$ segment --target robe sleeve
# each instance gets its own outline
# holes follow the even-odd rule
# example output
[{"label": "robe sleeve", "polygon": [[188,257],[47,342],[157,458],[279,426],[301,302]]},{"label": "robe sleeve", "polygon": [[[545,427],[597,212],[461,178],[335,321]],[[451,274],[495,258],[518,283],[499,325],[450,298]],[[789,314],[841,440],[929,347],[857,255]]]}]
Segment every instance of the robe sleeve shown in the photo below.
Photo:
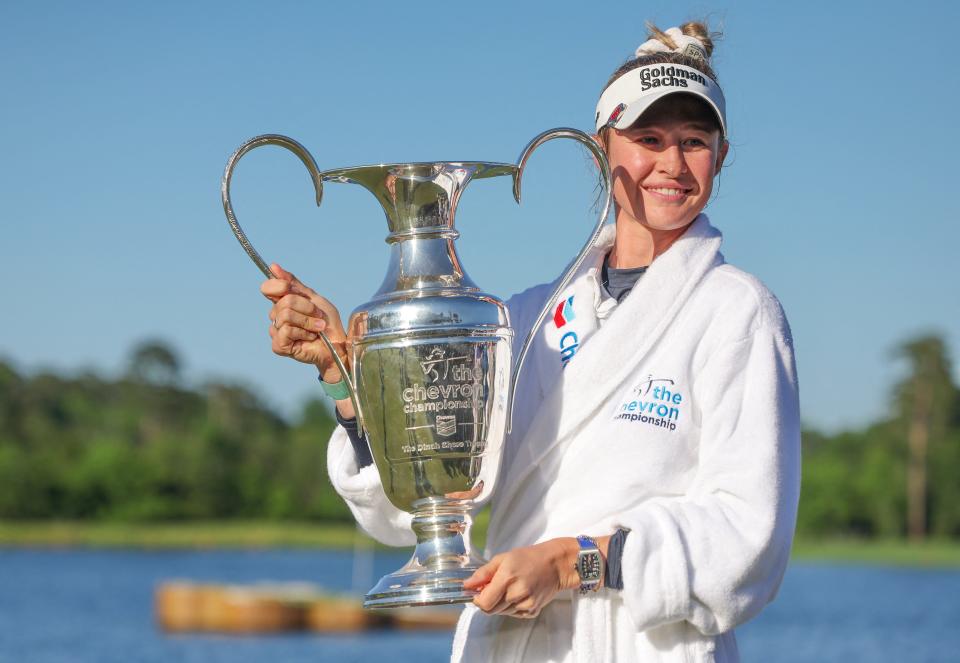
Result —
[{"label": "robe sleeve", "polygon": [[359,469],[356,454],[347,433],[342,426],[337,426],[328,444],[327,453],[328,472],[334,488],[345,501],[357,522],[368,534],[381,543],[394,546],[408,546],[416,543],[416,538],[410,526],[412,519],[411,515],[395,507],[388,499],[382,487],[376,466],[372,464]]},{"label": "robe sleeve", "polygon": [[756,615],[776,594],[787,564],[793,537],[799,493],[800,429],[797,378],[789,330],[784,319],[781,324],[762,325],[746,338],[726,343],[714,352],[696,378],[692,393],[701,403],[701,434],[699,468],[689,490],[682,496],[652,498],[625,513],[619,526],[631,529],[623,549],[623,600],[639,631],[669,622],[687,620],[705,636],[725,632]]}]

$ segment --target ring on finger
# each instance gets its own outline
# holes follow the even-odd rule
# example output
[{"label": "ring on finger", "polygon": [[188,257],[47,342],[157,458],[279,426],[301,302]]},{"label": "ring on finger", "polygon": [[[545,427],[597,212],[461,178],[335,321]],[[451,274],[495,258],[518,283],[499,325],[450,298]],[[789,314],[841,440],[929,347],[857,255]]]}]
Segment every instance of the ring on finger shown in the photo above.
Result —
[{"label": "ring on finger", "polygon": [[277,316],[273,321],[273,326],[277,329],[281,328],[280,327],[280,323],[279,316]]}]

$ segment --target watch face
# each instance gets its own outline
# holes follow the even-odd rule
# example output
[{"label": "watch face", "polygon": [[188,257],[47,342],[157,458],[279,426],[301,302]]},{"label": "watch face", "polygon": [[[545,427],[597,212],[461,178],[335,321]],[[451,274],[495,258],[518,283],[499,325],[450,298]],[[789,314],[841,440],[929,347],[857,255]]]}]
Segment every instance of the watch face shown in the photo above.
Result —
[{"label": "watch face", "polygon": [[598,580],[601,576],[601,557],[598,551],[581,553],[578,562],[578,570],[581,580],[586,581]]}]

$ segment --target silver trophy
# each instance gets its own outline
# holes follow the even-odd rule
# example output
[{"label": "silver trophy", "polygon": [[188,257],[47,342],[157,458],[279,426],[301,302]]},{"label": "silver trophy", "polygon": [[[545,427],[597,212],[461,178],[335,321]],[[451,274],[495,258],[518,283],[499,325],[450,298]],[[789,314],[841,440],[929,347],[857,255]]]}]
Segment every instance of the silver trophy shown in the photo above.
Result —
[{"label": "silver trophy", "polygon": [[298,156],[311,174],[319,206],[325,181],[359,183],[376,197],[386,213],[391,259],[382,285],[370,301],[353,310],[347,326],[349,369],[343,365],[325,334],[321,335],[346,380],[359,423],[374,458],[386,496],[397,508],[411,513],[417,544],[412,558],[402,569],[383,577],[365,597],[364,607],[381,608],[469,602],[477,592],[465,590],[461,583],[485,562],[470,546],[471,509],[490,495],[496,482],[505,434],[509,428],[516,382],[534,331],[525,338],[512,371],[513,333],[504,301],[479,289],[465,272],[453,242],[460,235],[454,227],[456,205],[470,180],[511,175],[515,200],[520,203],[522,174],[528,158],[538,146],[554,138],[573,138],[588,148],[599,167],[605,194],[594,231],[547,301],[531,330],[537,330],[602,230],[611,202],[610,170],[605,155],[593,139],[579,130],[562,128],[542,133],[527,145],[516,164],[481,162],[400,163],[320,171],[310,153],[299,143],[282,135],[263,135],[247,141],[229,158],[222,182],[223,205],[230,226],[246,252],[268,278],[274,277],[239,225],[230,202],[230,180],[238,160],[250,150],[265,145],[283,146]]}]

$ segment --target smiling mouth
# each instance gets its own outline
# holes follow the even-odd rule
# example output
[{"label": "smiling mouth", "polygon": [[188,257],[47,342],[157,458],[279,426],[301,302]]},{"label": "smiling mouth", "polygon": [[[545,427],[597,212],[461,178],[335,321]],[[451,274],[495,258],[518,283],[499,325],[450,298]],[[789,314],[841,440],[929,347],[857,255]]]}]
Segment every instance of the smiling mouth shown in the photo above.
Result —
[{"label": "smiling mouth", "polygon": [[691,188],[658,187],[644,187],[645,190],[655,195],[656,197],[669,200],[677,200],[681,199],[691,192]]}]

